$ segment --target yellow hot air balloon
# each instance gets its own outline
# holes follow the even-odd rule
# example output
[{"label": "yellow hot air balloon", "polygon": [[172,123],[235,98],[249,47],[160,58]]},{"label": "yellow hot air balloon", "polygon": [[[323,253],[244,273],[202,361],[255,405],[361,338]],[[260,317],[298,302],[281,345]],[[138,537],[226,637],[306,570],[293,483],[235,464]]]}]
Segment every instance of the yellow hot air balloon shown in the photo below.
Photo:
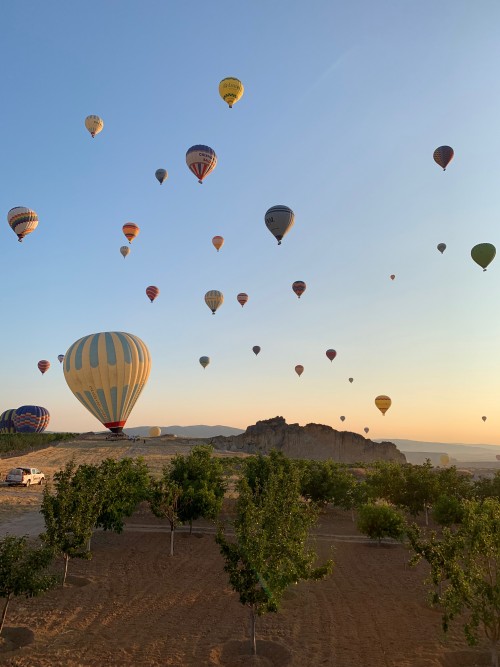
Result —
[{"label": "yellow hot air balloon", "polygon": [[149,350],[141,339],[131,334],[122,332],[102,332],[84,336],[71,345],[65,355],[63,364],[64,376],[69,387],[79,401],[105,426],[115,433],[121,432],[131,412],[149,377],[151,366],[151,360]]},{"label": "yellow hot air balloon", "polygon": [[376,406],[381,412],[384,415],[390,407],[392,403],[391,398],[385,395],[380,395],[375,398],[375,404]]},{"label": "yellow hot air balloon", "polygon": [[123,225],[122,230],[129,242],[129,244],[136,238],[140,231],[139,226],[132,222],[128,222]]},{"label": "yellow hot air balloon", "polygon": [[224,300],[223,294],[217,290],[209,290],[205,295],[205,302],[212,312],[212,314],[215,314],[216,310],[221,306]]},{"label": "yellow hot air balloon", "polygon": [[88,115],[85,120],[85,127],[90,133],[94,139],[95,135],[101,132],[104,126],[104,122],[99,116],[95,115]]},{"label": "yellow hot air balloon", "polygon": [[228,77],[219,82],[219,93],[223,100],[228,104],[230,109],[243,95],[244,91],[244,87],[242,83],[239,79],[232,77]]},{"label": "yellow hot air balloon", "polygon": [[149,430],[149,436],[152,437],[157,437],[161,435],[161,428],[156,426],[155,427],[151,427]]},{"label": "yellow hot air balloon", "polygon": [[440,464],[441,466],[445,466],[449,464],[450,462],[450,458],[448,454],[441,454],[440,459]]}]

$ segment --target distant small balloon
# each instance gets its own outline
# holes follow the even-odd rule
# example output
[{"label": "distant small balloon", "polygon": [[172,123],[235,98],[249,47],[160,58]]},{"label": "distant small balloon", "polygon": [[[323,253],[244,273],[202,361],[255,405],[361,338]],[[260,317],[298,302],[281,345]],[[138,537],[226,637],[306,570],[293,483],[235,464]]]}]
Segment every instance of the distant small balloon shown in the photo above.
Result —
[{"label": "distant small balloon", "polygon": [[258,355],[261,350],[261,347],[259,346],[253,346],[253,348],[252,349],[256,356],[257,355]]},{"label": "distant small balloon", "polygon": [[265,223],[268,229],[275,237],[280,245],[284,236],[285,236],[294,224],[295,218],[295,214],[289,207],[282,205],[276,205],[267,210],[265,214]]},{"label": "distant small balloon", "polygon": [[496,455],[496,460],[499,460],[500,462],[500,455]]},{"label": "distant small balloon", "polygon": [[443,466],[445,466],[449,464],[450,462],[450,458],[448,454],[441,454],[440,459],[440,464]]},{"label": "distant small balloon", "polygon": [[298,297],[300,300],[301,295],[305,292],[306,288],[306,284],[304,281],[298,280],[300,281],[296,281],[292,284],[292,288],[294,292]]},{"label": "distant small balloon", "polygon": [[391,280],[394,280],[396,276],[394,275],[396,274],[391,274],[390,277]]},{"label": "distant small balloon", "polygon": [[136,238],[140,231],[139,226],[132,222],[128,222],[123,225],[122,230],[124,234],[130,243]]},{"label": "distant small balloon", "polygon": [[149,436],[152,437],[159,437],[157,436],[161,435],[161,428],[156,426],[155,427],[151,427],[149,430]]},{"label": "distant small balloon", "polygon": [[376,406],[381,412],[384,415],[390,407],[392,403],[391,398],[385,395],[380,395],[375,398],[375,404]]},{"label": "distant small balloon", "polygon": [[448,165],[454,157],[454,150],[449,146],[441,146],[434,150],[433,157],[434,161],[445,170]]},{"label": "distant small balloon", "polygon": [[370,429],[368,427],[364,427],[364,430],[365,434],[369,434],[368,433]]},{"label": "distant small balloon", "polygon": [[337,354],[335,350],[333,349],[328,349],[326,352],[326,354],[327,358],[331,361],[333,361],[334,360]]},{"label": "distant small balloon", "polygon": [[295,367],[295,371],[299,377],[301,376],[304,370],[304,367],[301,365],[296,365]]},{"label": "distant small balloon", "polygon": [[442,254],[443,254],[447,247],[445,243],[439,243],[437,246],[438,251]]},{"label": "distant small balloon", "polygon": [[214,236],[212,239],[212,243],[218,252],[222,247],[224,243],[224,238],[221,236]]},{"label": "distant small balloon", "polygon": [[351,377],[348,379],[350,383],[352,383],[354,379]]},{"label": "distant small balloon", "polygon": [[483,423],[484,422],[488,419],[487,418],[486,416],[482,416]]},{"label": "distant small balloon", "polygon": [[38,225],[38,216],[35,211],[26,207],[19,206],[13,208],[8,211],[7,216],[8,224],[17,236],[19,242],[22,242],[23,238],[34,231]]},{"label": "distant small balloon", "polygon": [[345,416],[340,416],[340,419],[342,422],[345,421]]},{"label": "distant small balloon", "polygon": [[210,363],[210,358],[207,356],[201,356],[199,360],[199,362],[202,366],[205,369]]},{"label": "distant small balloon", "polygon": [[186,152],[186,163],[191,172],[198,178],[198,182],[202,185],[204,178],[214,170],[217,164],[217,157],[213,149],[204,145],[194,145]]},{"label": "distant small balloon", "polygon": [[59,354],[58,357],[57,356],[59,362],[62,363],[64,360],[64,356],[66,355],[62,354]]},{"label": "distant small balloon", "polygon": [[104,126],[104,122],[99,116],[95,115],[88,115],[85,120],[85,127],[90,133],[93,139],[95,135],[101,132]]},{"label": "distant small balloon", "polygon": [[237,296],[237,300],[239,304],[243,307],[247,302],[249,298],[247,294],[245,293],[239,293]]},{"label": "distant small balloon", "polygon": [[120,252],[124,258],[130,253],[130,248],[127,246],[123,246],[121,247],[120,248]]},{"label": "distant small balloon", "polygon": [[244,92],[244,87],[242,83],[239,79],[232,77],[228,77],[219,82],[219,93],[223,100],[228,104],[230,108],[241,98]]},{"label": "distant small balloon", "polygon": [[49,369],[51,364],[50,363],[48,360],[40,360],[37,365],[38,365],[38,368],[43,375],[48,369]]},{"label": "distant small balloon", "polygon": [[496,254],[496,250],[495,246],[489,243],[482,243],[473,247],[471,251],[471,256],[474,261],[486,271],[487,267],[494,259]]},{"label": "distant small balloon", "polygon": [[159,288],[155,286],[148,286],[145,291],[151,302],[152,302],[156,299],[160,292]]},{"label": "distant small balloon", "polygon": [[168,174],[167,170],[161,168],[156,170],[155,175],[156,179],[159,181],[160,185],[168,178]]},{"label": "distant small balloon", "polygon": [[224,296],[220,291],[216,290],[209,290],[205,295],[205,302],[212,312],[213,315],[215,315],[216,310],[221,306],[224,301]]}]

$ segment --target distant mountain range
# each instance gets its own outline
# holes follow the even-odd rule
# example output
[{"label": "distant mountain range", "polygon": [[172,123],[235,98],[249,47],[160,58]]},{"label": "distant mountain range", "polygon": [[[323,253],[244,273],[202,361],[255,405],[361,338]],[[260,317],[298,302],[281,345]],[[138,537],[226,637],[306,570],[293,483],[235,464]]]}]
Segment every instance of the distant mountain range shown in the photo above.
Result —
[{"label": "distant mountain range", "polygon": [[496,461],[496,455],[500,455],[500,445],[487,445],[483,444],[473,445],[453,443],[428,442],[389,438],[385,438],[382,440],[393,442],[402,453],[409,454],[406,459],[410,462],[414,462],[412,454],[428,453],[447,454],[458,462],[489,462]]},{"label": "distant mountain range", "polygon": [[[207,425],[201,425],[183,426],[173,425],[171,426],[160,426],[162,434],[171,434],[178,437],[189,438],[209,438],[217,436],[229,436],[236,435],[245,432],[241,429],[220,425],[211,426]],[[142,426],[131,428],[125,428],[124,431],[128,436],[140,436],[144,437],[149,435],[150,426]]]}]

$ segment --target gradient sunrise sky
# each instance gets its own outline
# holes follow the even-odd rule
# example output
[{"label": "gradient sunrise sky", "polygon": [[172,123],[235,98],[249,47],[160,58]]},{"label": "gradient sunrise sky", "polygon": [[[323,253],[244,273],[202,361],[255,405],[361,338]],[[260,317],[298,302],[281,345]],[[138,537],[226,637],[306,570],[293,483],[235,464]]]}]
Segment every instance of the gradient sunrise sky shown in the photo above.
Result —
[{"label": "gradient sunrise sky", "polygon": [[[259,419],[283,415],[288,422],[315,422],[358,432],[369,426],[370,436],[500,445],[500,257],[484,272],[471,260],[470,248],[484,241],[500,246],[500,87],[498,83],[500,5],[497,1],[371,0],[294,2],[289,0],[191,2],[111,0],[93,4],[24,0],[3,6],[1,184],[4,224],[0,228],[0,262],[4,274],[0,411],[24,404],[42,405],[51,412],[50,430],[86,431],[103,429],[69,392],[57,356],[83,335],[101,331],[126,331],[142,337],[152,355],[152,373],[126,425],[223,424],[244,428]],[[219,156],[216,168],[200,186],[185,164],[185,151],[194,144],[209,144]],[[295,224],[279,248],[263,222],[267,208],[282,203],[295,210]],[[19,205],[34,208],[40,221],[36,231],[19,244],[6,221],[7,210]],[[229,75],[242,79],[246,93],[231,111],[218,96],[218,82]],[[445,173],[433,162],[433,150],[440,145],[452,145],[456,156]],[[121,226],[131,220],[142,228],[125,260],[118,249],[126,243]],[[222,290],[226,301],[213,317],[203,300],[206,290]],[[102,116],[105,129],[93,140],[83,125],[88,114]],[[394,403],[384,418],[373,404],[377,394],[389,394]],[[144,291],[149,284],[160,287],[160,295],[152,305]],[[153,175],[159,166],[168,169],[169,178],[161,187]],[[290,289],[296,279],[308,286],[300,301]],[[51,360],[51,369],[42,376],[36,367],[40,359]],[[215,234],[226,238],[219,254],[210,241]],[[250,294],[244,309],[235,300],[239,291]],[[204,371],[197,359],[208,354],[212,362]],[[324,354],[329,347],[338,351],[332,364]],[[300,379],[293,370],[298,363],[306,368]],[[442,256],[435,247],[442,241],[448,245]],[[256,358],[251,346],[263,348]]]}]

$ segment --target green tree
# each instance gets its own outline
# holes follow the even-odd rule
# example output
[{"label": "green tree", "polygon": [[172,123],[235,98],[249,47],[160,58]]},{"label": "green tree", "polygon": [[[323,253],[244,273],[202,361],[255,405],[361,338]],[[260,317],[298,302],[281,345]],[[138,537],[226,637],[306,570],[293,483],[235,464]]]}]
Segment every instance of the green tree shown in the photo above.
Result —
[{"label": "green tree", "polygon": [[11,599],[16,596],[35,597],[56,585],[58,578],[46,573],[46,569],[53,559],[53,551],[46,547],[36,548],[29,545],[27,536],[19,537],[8,535],[0,540],[0,595],[5,601],[0,620],[0,635],[2,631],[7,613],[8,606]]},{"label": "green tree", "polygon": [[437,497],[439,490],[438,478],[429,459],[422,465],[407,465],[402,468],[404,479],[404,485],[396,504],[403,507],[407,508],[412,516],[416,516],[424,510],[425,516],[425,522],[428,526],[428,511]]},{"label": "green tree", "polygon": [[380,500],[375,503],[370,503],[359,506],[357,526],[360,531],[372,539],[377,539],[379,546],[383,537],[387,537],[399,540],[403,538],[405,531],[405,519],[397,509],[385,501]]},{"label": "green tree", "polygon": [[251,641],[252,653],[256,654],[256,636],[255,629],[256,617],[268,612],[277,612],[284,592],[291,585],[302,579],[321,579],[331,572],[334,563],[330,560],[320,567],[313,567],[316,556],[314,550],[306,545],[310,529],[316,522],[318,515],[318,507],[300,497],[300,477],[297,468],[284,464],[281,456],[268,457],[264,465],[261,458],[257,459],[259,475],[254,477],[255,467],[250,465],[253,487],[245,475],[239,483],[239,495],[234,526],[234,539],[228,540],[221,525],[215,538],[225,561],[225,569],[233,588],[239,595],[240,602],[249,608],[251,621]]},{"label": "green tree", "polygon": [[471,494],[475,499],[495,498],[500,501],[500,471],[496,471],[493,479],[481,478],[473,483]]},{"label": "green tree", "polygon": [[182,522],[188,522],[192,533],[192,522],[200,517],[215,520],[221,510],[226,486],[224,479],[224,471],[220,460],[212,456],[213,447],[207,445],[195,446],[187,456],[178,455],[173,458],[169,470],[169,479],[183,491],[179,499],[178,515]]},{"label": "green tree", "polygon": [[150,483],[149,500],[150,507],[154,515],[160,518],[166,518],[169,523],[171,531],[170,536],[170,556],[174,556],[174,538],[175,528],[182,523],[179,514],[179,506],[182,493],[182,489],[171,480],[169,476],[169,469],[166,465],[163,469],[163,476],[160,480],[151,479]]},{"label": "green tree", "polygon": [[302,494],[307,498],[319,503],[330,503],[337,507],[344,509],[350,509],[353,505],[355,493],[355,487],[357,483],[352,474],[347,471],[346,467],[331,460],[325,461],[311,461],[304,471],[302,483]]},{"label": "green tree", "polygon": [[461,523],[463,512],[462,502],[457,498],[444,495],[440,495],[435,502],[432,508],[432,517],[440,526],[449,526]]},{"label": "green tree", "polygon": [[73,459],[66,464],[65,468],[54,474],[54,494],[51,486],[47,485],[44,490],[41,511],[45,521],[45,531],[41,536],[43,541],[64,558],[64,566],[63,587],[65,584],[69,562],[70,558],[79,558],[90,559],[91,555],[87,547],[100,507],[92,490],[81,488],[81,477],[75,482],[76,465]]},{"label": "green tree", "polygon": [[464,499],[471,498],[473,493],[473,484],[469,477],[465,476],[458,471],[455,465],[450,467],[436,470],[438,489],[437,495],[445,495],[449,497],[454,497],[460,500]]},{"label": "green tree", "polygon": [[430,582],[432,586],[431,597],[432,604],[438,604],[443,610],[442,621],[443,631],[447,631],[451,622],[458,617],[464,622],[463,628],[468,644],[473,645],[478,642],[479,630],[483,630],[490,643],[492,667],[499,667],[498,645],[500,635],[500,501],[488,497],[484,501],[462,500],[463,511],[462,522],[456,529],[443,528],[441,540],[433,531],[429,537],[423,536],[416,524],[410,527],[407,533],[414,555],[411,560],[412,565],[424,559],[429,563],[431,570]]},{"label": "green tree", "polygon": [[372,470],[369,471],[365,480],[368,498],[372,500],[383,499],[395,505],[401,506],[403,504],[405,484],[405,477],[402,465],[394,462],[377,462]]}]

